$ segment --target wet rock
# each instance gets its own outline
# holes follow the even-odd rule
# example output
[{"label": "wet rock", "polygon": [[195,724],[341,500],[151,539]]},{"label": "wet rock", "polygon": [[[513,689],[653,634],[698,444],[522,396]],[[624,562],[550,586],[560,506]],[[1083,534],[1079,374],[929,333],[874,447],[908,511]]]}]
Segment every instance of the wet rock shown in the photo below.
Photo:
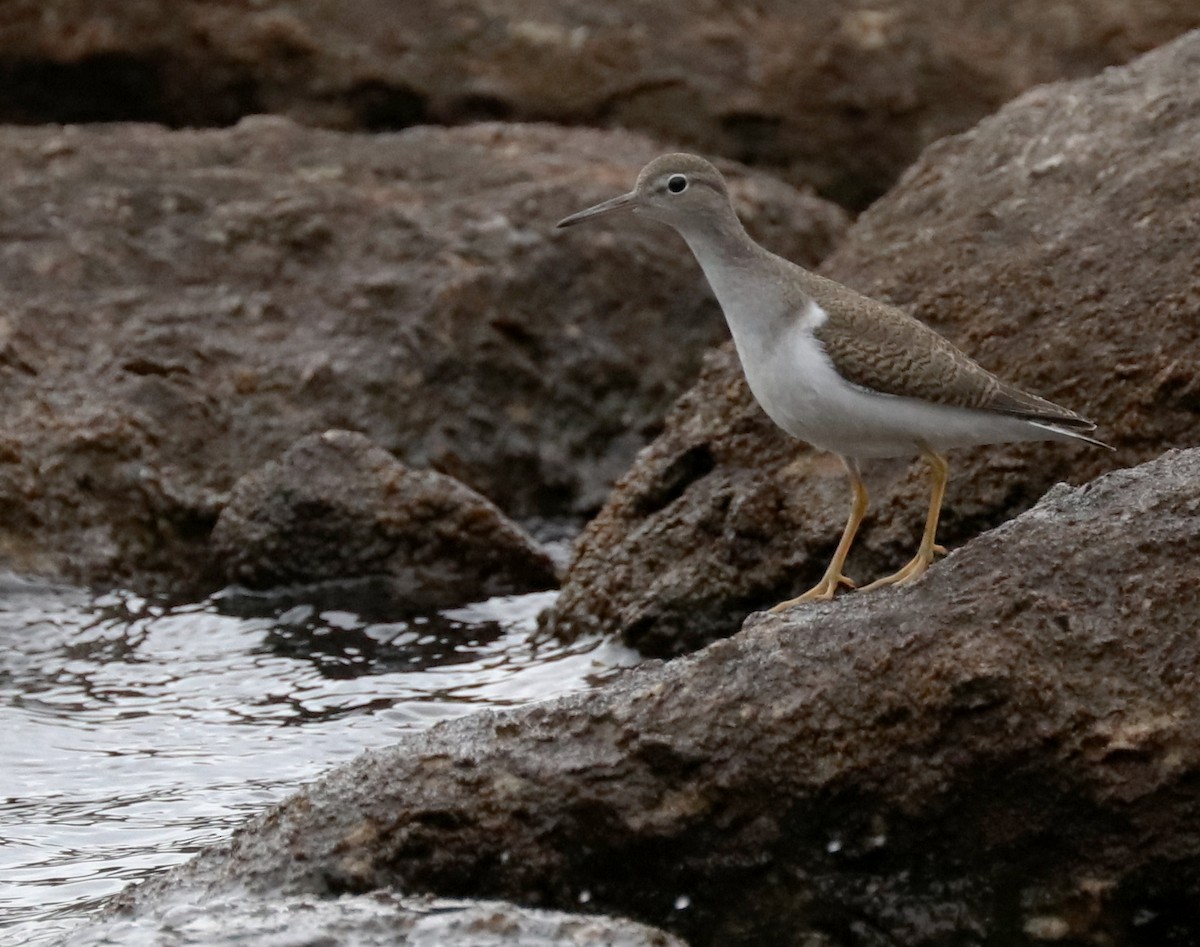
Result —
[{"label": "wet rock", "polygon": [[[1035,89],[971,132],[933,146],[888,196],[859,219],[823,272],[869,294],[903,306],[1004,377],[1093,418],[1116,454],[1084,446],[1033,444],[955,452],[939,537],[952,546],[1024,510],[1057,481],[1085,482],[1106,469],[1147,459],[1168,447],[1200,444],[1200,293],[1195,250],[1200,196],[1200,33],[1194,33],[1136,62],[1091,80]],[[643,453],[581,539],[549,626],[563,636],[608,630],[651,655],[679,653],[736,630],[747,612],[793,596],[816,583],[832,553],[848,508],[849,490],[839,462],[788,439],[753,404],[731,350],[712,356],[698,384],[677,403],[662,435]],[[871,462],[865,468],[874,503],[847,569],[859,582],[893,571],[911,556],[918,542],[928,490],[923,463]]]},{"label": "wet rock", "polygon": [[865,6],[855,0],[765,0],[750,8],[701,0],[532,3],[522,0],[335,4],[313,0],[252,4],[216,4],[202,0],[133,4],[123,0],[48,0],[0,7],[0,72],[6,89],[0,119],[19,122],[149,120],[175,125],[226,124],[253,112],[276,112],[313,125],[375,129],[487,119],[542,120],[638,128],[697,149],[774,167],[856,206],[884,190],[925,145],[949,133],[961,131],[1033,83],[1092,74],[1200,25],[1200,11],[1191,0],[1044,0],[1003,3],[951,0],[897,0]]},{"label": "wet rock", "polygon": [[[0,395],[6,410],[0,457],[0,566],[88,582],[129,584],[143,591],[188,586],[219,510],[236,479],[274,459],[303,435],[336,428],[359,430],[410,467],[447,472],[519,518],[575,518],[594,512],[637,449],[658,431],[664,410],[693,376],[703,351],[725,330],[685,248],[654,233],[628,234],[597,228],[584,237],[553,232],[554,221],[628,181],[661,146],[632,135],[525,126],[491,126],[367,136],[304,129],[281,119],[257,118],[225,131],[177,132],[146,126],[0,129],[0,159],[8,182],[0,197]],[[744,175],[739,186],[762,239],[812,262],[826,252],[844,228],[843,212],[762,176]]]},{"label": "wet rock", "polygon": [[217,898],[204,904],[184,903],[166,905],[151,914],[133,919],[112,919],[71,933],[71,947],[216,947],[252,943],[260,947],[296,947],[300,945],[352,945],[356,947],[622,947],[683,947],[681,941],[661,931],[624,919],[534,910],[500,902],[481,902],[401,896],[382,893],[326,899],[307,897],[258,900],[235,896]]},{"label": "wet rock", "polygon": [[245,826],[229,843],[121,895],[113,906],[139,915],[167,898],[212,896],[230,888],[278,896],[395,890],[489,897],[572,910],[586,893],[588,907],[663,925],[696,947],[708,945],[1025,943],[1027,932],[1057,932],[1077,943],[1162,944],[1189,928],[1200,889],[1200,627],[1200,448],[1103,476],[1085,487],[1057,486],[1031,510],[953,553],[920,584],[753,618],[741,633],[674,662],[644,666],[602,690],[504,713],[461,718],[357,759]]},{"label": "wet rock", "polygon": [[278,460],[238,480],[212,534],[213,553],[224,580],[255,589],[334,582],[341,580],[370,581],[387,589],[388,599],[414,612],[433,611],[501,595],[547,589],[557,584],[552,562],[536,543],[483,497],[444,474],[407,468],[359,433],[332,431],[302,438]]}]

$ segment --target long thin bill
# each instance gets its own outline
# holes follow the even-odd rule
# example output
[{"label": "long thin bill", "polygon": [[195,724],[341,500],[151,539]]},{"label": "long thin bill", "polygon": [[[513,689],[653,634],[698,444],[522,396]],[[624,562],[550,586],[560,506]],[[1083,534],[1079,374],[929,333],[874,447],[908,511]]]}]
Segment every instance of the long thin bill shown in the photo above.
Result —
[{"label": "long thin bill", "polygon": [[557,223],[556,228],[563,228],[575,225],[591,218],[612,212],[626,210],[632,207],[635,194],[631,192],[611,199],[566,217]]}]

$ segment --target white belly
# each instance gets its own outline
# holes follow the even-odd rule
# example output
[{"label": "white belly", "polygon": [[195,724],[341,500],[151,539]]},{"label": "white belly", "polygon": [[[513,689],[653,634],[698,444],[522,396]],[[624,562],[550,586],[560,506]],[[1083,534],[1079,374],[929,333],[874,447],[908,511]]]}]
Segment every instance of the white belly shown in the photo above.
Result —
[{"label": "white belly", "polygon": [[790,434],[821,449],[856,458],[889,457],[916,454],[927,446],[939,452],[961,446],[1056,438],[1054,433],[1017,418],[985,412],[944,406],[904,397],[875,393],[846,382],[836,371],[808,324],[799,323],[782,334],[775,345],[753,353],[738,351],[752,393],[771,419]]}]

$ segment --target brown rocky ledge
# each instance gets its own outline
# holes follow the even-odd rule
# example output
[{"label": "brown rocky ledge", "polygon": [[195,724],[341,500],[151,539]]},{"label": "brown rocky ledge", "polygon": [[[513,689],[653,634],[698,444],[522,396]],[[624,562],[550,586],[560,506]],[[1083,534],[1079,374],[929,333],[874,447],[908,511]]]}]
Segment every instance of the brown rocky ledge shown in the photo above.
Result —
[{"label": "brown rocky ledge", "polygon": [[1200,448],[1104,476],[1084,487],[1058,486],[1029,512],[957,550],[918,585],[752,618],[742,633],[671,663],[643,667],[605,689],[507,713],[478,714],[436,727],[334,772],[243,828],[231,842],[121,895],[114,907],[140,913],[169,898],[215,897],[228,889],[279,897],[388,890],[488,897],[573,910],[585,892],[588,907],[664,926],[695,946],[844,945],[1059,942],[1141,944],[1181,943],[1200,902],[1200,609]]},{"label": "brown rocky ledge", "polygon": [[[497,125],[448,130],[425,127],[391,135],[350,135],[302,128],[282,119],[258,118],[223,131],[175,132],[152,126],[1,128],[0,257],[0,566],[26,573],[195,594],[196,563],[230,487],[305,435],[333,428],[357,429],[409,466],[453,475],[515,517],[577,517],[594,512],[721,332],[719,312],[692,271],[686,248],[652,233],[628,234],[597,227],[583,239],[554,233],[554,221],[630,179],[661,146],[627,133]],[[757,232],[774,246],[813,263],[829,250],[846,224],[842,211],[761,175],[741,174],[739,187]]]},{"label": "brown rocky ledge", "polygon": [[1191,0],[873,0],[760,0],[752,5],[660,0],[360,0],[351,4],[314,0],[133,2],[126,0],[11,0],[0,6],[0,118],[10,122],[151,120],[173,125],[227,124],[254,112],[282,113],[305,123],[352,129],[377,129],[495,119],[626,126],[709,152],[773,167],[855,206],[883,192],[926,144],[971,125],[1034,83],[1094,74],[1200,25],[1200,8]]},{"label": "brown rocky ledge", "polygon": [[[1056,481],[1085,482],[1107,469],[1148,459],[1169,447],[1200,444],[1200,136],[1200,31],[1096,79],[1036,88],[969,133],[934,145],[889,195],[859,219],[823,271],[861,291],[906,307],[1002,376],[1093,418],[1117,453],[1081,446],[1038,444],[955,452],[940,536],[951,547],[1025,510]],[[581,538],[549,627],[562,636],[614,632],[648,654],[676,654],[737,630],[748,611],[794,596],[820,578],[845,520],[849,491],[840,463],[787,438],[753,404],[730,349],[712,356],[698,384],[677,403],[661,436],[642,454]],[[928,488],[923,463],[871,462],[866,471],[873,502],[847,571],[861,582],[893,571],[912,555],[920,534]]]}]

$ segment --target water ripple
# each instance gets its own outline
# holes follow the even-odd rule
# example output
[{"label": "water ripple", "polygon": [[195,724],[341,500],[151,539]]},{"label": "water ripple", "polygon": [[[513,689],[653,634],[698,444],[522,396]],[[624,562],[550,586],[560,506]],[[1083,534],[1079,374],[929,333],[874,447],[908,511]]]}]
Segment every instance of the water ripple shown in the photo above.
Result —
[{"label": "water ripple", "polygon": [[598,642],[535,644],[531,636],[537,613],[553,602],[554,593],[509,597],[410,621],[369,622],[350,612],[296,604],[277,615],[227,596],[172,609],[123,592],[93,598],[81,590],[40,585],[0,576],[0,933],[4,944],[44,944],[61,937],[106,896],[227,836],[233,826],[333,766],[409,732],[480,708],[517,706],[595,684],[637,660],[633,652]]}]

